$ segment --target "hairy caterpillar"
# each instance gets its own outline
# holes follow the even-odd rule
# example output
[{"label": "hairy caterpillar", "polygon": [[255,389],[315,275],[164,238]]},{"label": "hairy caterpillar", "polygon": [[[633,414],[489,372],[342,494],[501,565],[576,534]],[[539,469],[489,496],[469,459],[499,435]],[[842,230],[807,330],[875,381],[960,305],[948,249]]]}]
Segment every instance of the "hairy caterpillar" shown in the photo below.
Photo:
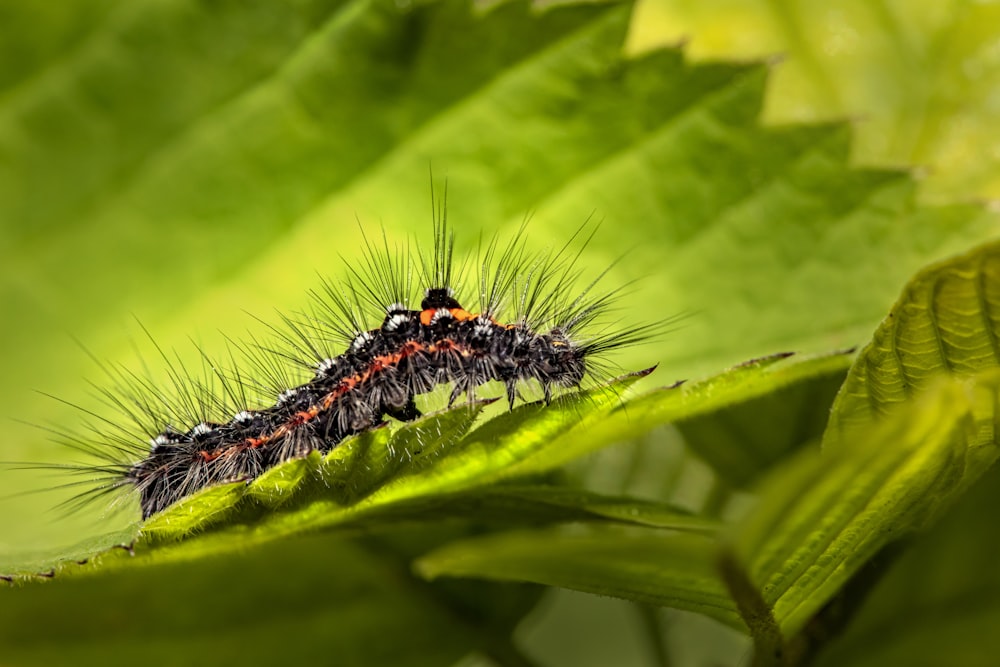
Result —
[{"label": "hairy caterpillar", "polygon": [[[253,479],[276,464],[317,451],[327,452],[348,437],[381,424],[386,417],[407,421],[420,416],[414,398],[450,383],[449,406],[464,394],[472,401],[478,388],[493,381],[502,384],[511,409],[525,383],[537,383],[547,403],[555,390],[578,387],[589,376],[601,376],[604,354],[648,337],[651,326],[622,327],[606,320],[617,290],[601,291],[596,287],[606,268],[580,289],[580,251],[570,252],[570,245],[583,228],[561,250],[529,252],[525,245],[526,223],[506,246],[495,240],[481,246],[473,270],[454,261],[454,237],[443,212],[435,217],[432,247],[391,246],[384,232],[376,242],[364,237],[364,260],[348,267],[345,278],[312,292],[313,308],[271,328],[278,344],[233,344],[246,358],[226,369],[206,357],[206,377],[194,378],[179,364],[171,365],[169,387],[163,388],[145,376],[117,367],[104,367],[112,382],[100,390],[103,400],[121,414],[121,420],[91,419],[82,429],[57,431],[63,443],[96,457],[97,463],[61,465],[87,478],[79,483],[92,486],[75,499],[83,503],[120,490],[137,494],[144,519],[192,493],[217,483]],[[479,309],[466,310],[468,282],[475,284]],[[295,367],[308,369],[308,379],[289,380]]]}]

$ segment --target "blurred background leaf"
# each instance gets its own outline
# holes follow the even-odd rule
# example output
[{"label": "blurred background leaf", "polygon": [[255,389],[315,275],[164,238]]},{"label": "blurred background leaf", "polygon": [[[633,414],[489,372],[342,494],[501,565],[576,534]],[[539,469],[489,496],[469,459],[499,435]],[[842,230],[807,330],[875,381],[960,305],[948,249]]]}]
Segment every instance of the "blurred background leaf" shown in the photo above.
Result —
[{"label": "blurred background leaf", "polygon": [[1000,138],[995,129],[1000,121],[1000,5],[972,0],[840,0],[817,4],[806,0],[639,0],[628,43],[633,54],[684,39],[689,56],[696,61],[781,57],[771,82],[763,116],[766,123],[781,124],[851,118],[856,129],[851,158],[859,165],[916,167],[926,178],[921,189],[925,200],[938,202],[1000,197]]}]

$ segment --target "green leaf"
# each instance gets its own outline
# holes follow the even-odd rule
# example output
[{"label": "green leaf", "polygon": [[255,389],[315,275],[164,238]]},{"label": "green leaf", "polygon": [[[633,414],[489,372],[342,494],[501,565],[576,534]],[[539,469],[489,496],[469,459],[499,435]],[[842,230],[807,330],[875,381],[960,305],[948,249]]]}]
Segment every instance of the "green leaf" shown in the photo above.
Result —
[{"label": "green leaf", "polygon": [[[840,449],[821,453],[807,449],[766,480],[753,511],[732,528],[732,536],[721,542],[710,539],[699,542],[698,569],[686,560],[694,537],[599,533],[583,538],[552,533],[496,535],[445,546],[420,560],[421,571],[428,576],[470,576],[544,583],[700,611],[723,621],[738,614],[730,597],[724,613],[704,601],[725,588],[714,566],[731,549],[738,569],[740,562],[748,564],[750,580],[760,586],[764,608],[773,610],[775,621],[787,635],[796,632],[874,555],[887,544],[925,525],[977,478],[998,456],[993,433],[976,428],[972,413],[988,402],[995,409],[1000,389],[1000,374],[990,373],[975,384],[956,381],[944,382],[918,402],[902,406],[883,423],[873,426]],[[687,589],[677,582],[697,582]]]},{"label": "green leaf", "polygon": [[763,485],[757,508],[736,530],[735,547],[784,630],[798,631],[880,548],[916,529],[923,528],[984,472],[996,460],[996,405],[1000,368],[993,316],[1000,293],[1000,243],[988,243],[968,253],[924,269],[913,278],[868,345],[858,355],[835,402],[826,436],[824,456],[808,452]]},{"label": "green leaf", "polygon": [[[835,353],[827,355],[790,357],[785,353],[753,360],[704,379],[650,391],[586,428],[586,438],[574,438],[574,432],[567,432],[559,446],[545,449],[549,456],[559,456],[555,463],[564,463],[578,448],[576,443],[599,439],[610,443],[634,438],[661,424],[676,423],[685,435],[689,432],[696,433],[714,420],[720,424],[737,422],[756,409],[761,419],[744,424],[748,430],[744,437],[707,438],[697,439],[693,444],[695,452],[706,460],[721,476],[734,480],[744,480],[767,468],[789,447],[796,445],[816,431],[822,420],[815,419],[824,407],[809,405],[808,411],[801,411],[803,397],[819,390],[821,394],[827,394],[832,383],[842,376],[852,359],[850,353]],[[786,419],[802,425],[801,431],[793,427],[779,435],[766,419]],[[773,433],[773,440],[766,444],[756,445]],[[520,470],[530,472],[531,468],[521,466]]]},{"label": "green leaf", "polygon": [[[918,400],[898,407],[883,422],[853,431],[851,440],[832,450],[805,452],[765,482],[753,511],[734,528],[733,549],[745,564],[787,635],[797,631],[871,558],[886,545],[928,524],[996,460],[998,453],[995,430],[1000,373],[994,371],[977,377],[975,381],[944,380]],[[981,429],[975,417],[989,410],[989,429]]]},{"label": "green leaf", "polygon": [[642,602],[699,612],[735,627],[744,627],[735,606],[714,570],[716,543],[712,538],[690,534],[670,535],[643,533],[629,533],[607,530],[581,535],[561,535],[550,532],[509,533],[462,542],[444,547],[419,560],[415,566],[424,577],[453,576],[471,576],[503,581],[527,581],[565,587],[592,593],[622,597]]},{"label": "green leaf", "polygon": [[[511,534],[509,546],[503,534],[450,545],[423,558],[422,571],[429,575],[476,576],[494,579],[529,581],[703,611],[732,624],[736,615],[735,604],[706,603],[724,587],[714,568],[716,553],[712,539],[641,533],[598,532],[583,539],[553,531],[525,537],[519,533]],[[816,380],[843,373],[851,357],[846,354],[808,358],[778,356],[748,362],[718,376],[672,388],[659,389],[637,397],[603,415],[593,424],[584,424],[553,439],[547,448],[527,462],[537,464],[562,461],[567,448],[580,452],[590,439],[607,440],[638,434],[670,421],[720,413],[729,408],[751,405],[774,392],[789,396],[796,387],[810,391]],[[640,518],[656,505],[623,503],[615,515],[638,519],[636,523],[714,534],[719,524],[703,518],[692,517],[687,523],[679,523],[675,515],[652,524]],[[684,589],[688,556],[697,561],[698,582]],[[593,511],[593,502],[583,496],[573,501],[582,509]],[[681,550],[657,569],[652,562],[676,549]],[[617,572],[601,585],[599,572]],[[534,467],[524,464],[514,469],[534,471]],[[533,539],[534,553],[529,546]]]},{"label": "green leaf", "polygon": [[449,519],[464,517],[472,518],[480,522],[516,523],[607,522],[711,534],[719,530],[719,524],[713,520],[698,516],[682,508],[640,498],[602,495],[584,490],[550,486],[505,484],[499,486],[462,492],[432,495],[424,499],[414,499],[404,504],[387,506],[374,511],[365,518],[369,521],[398,520],[402,519],[432,521],[436,518]]},{"label": "green leaf", "polygon": [[[71,664],[78,665],[118,664],[139,654],[144,664],[171,665],[181,660],[267,665],[287,661],[309,661],[330,651],[351,664],[427,665],[452,663],[473,650],[496,655],[512,625],[510,608],[492,617],[467,615],[468,607],[448,592],[409,576],[407,558],[386,549],[327,535],[295,538],[255,550],[254,555],[202,554],[194,564],[187,558],[161,559],[145,568],[118,571],[114,577],[61,577],[47,585],[0,590],[0,638],[6,663],[21,665]],[[503,598],[487,587],[474,592],[496,604]],[[103,558],[126,562],[133,559],[122,549]]]},{"label": "green leaf", "polygon": [[[134,615],[159,614],[148,606],[155,599],[164,609],[183,604],[192,577],[212,582],[201,586],[207,594],[234,578],[269,579],[256,589],[257,599],[270,600],[316,576],[309,568],[293,568],[273,554],[295,549],[316,554],[311,561],[334,564],[339,577],[386,578],[383,556],[372,561],[373,571],[342,571],[342,548],[332,551],[300,533],[317,529],[372,533],[400,525],[416,525],[423,534],[464,519],[498,527],[546,525],[558,522],[631,526],[631,532],[594,531],[588,536],[532,533],[509,546],[505,533],[494,537],[496,543],[474,544],[490,564],[503,563],[503,575],[491,571],[492,578],[563,585],[701,612],[741,629],[738,612],[713,569],[719,523],[658,502],[554,487],[496,482],[518,473],[534,475],[621,438],[624,431],[648,429],[677,415],[706,413],[759,397],[775,389],[810,385],[813,379],[846,366],[848,355],[788,359],[782,356],[747,363],[717,377],[625,400],[622,391],[639,378],[627,375],[616,384],[561,398],[551,406],[523,405],[467,433],[483,403],[439,413],[394,428],[377,429],[350,440],[320,460],[316,455],[278,467],[249,484],[239,483],[208,489],[151,518],[130,551],[115,546],[133,538],[118,533],[74,556],[91,558],[82,564],[62,559],[22,563],[18,573],[45,572],[51,567],[54,578],[37,598],[22,594],[0,598],[0,618],[8,618],[12,631],[54,607],[71,608],[103,589],[105,605],[128,607]],[[406,589],[371,599],[370,605],[400,606],[386,614],[388,627],[409,622],[408,615],[431,603],[430,618],[415,626],[434,633],[459,631],[466,639],[434,650],[478,650],[502,654],[511,649],[495,631],[450,625],[451,602],[437,609],[442,593],[435,588],[416,598]],[[332,608],[319,602],[301,613],[319,624],[343,603],[354,617],[337,639],[371,664],[385,657],[370,644],[368,630],[355,629],[371,620],[349,594],[333,588],[322,591]],[[72,645],[59,655],[78,662],[97,661],[135,642],[142,627],[125,623],[98,645]],[[233,597],[210,607],[227,619],[213,629],[222,637],[204,644],[209,652],[235,650],[225,638],[246,625],[243,599]],[[173,650],[200,650],[199,635],[182,615],[161,627],[164,636],[186,637]],[[50,659],[43,646],[29,632],[13,644],[26,663]],[[245,660],[263,662],[282,644],[276,637],[274,645],[262,643],[259,655]],[[337,542],[352,552],[372,545]],[[141,601],[127,596],[146,581]],[[425,649],[396,641],[400,651]],[[268,567],[262,559],[278,563],[265,573],[252,568]],[[431,540],[423,550],[439,548],[443,543]],[[445,551],[471,548],[460,541]],[[90,636],[87,625],[80,627],[81,636]],[[296,618],[278,606],[280,616]]]},{"label": "green leaf", "polygon": [[[903,172],[852,170],[847,163],[852,131],[847,125],[760,127],[756,121],[771,70],[763,63],[689,65],[677,49],[622,59],[630,7],[584,3],[536,11],[521,2],[480,11],[461,1],[399,5],[383,0],[340,3],[302,2],[278,7],[204,6],[191,0],[167,0],[143,11],[124,3],[80,9],[82,39],[66,58],[41,32],[24,76],[0,98],[0,219],[17,228],[0,248],[0,308],[15,325],[0,330],[0,397],[9,412],[28,422],[72,427],[80,416],[24,389],[36,387],[88,406],[85,357],[62,333],[68,329],[102,360],[136,366],[121,321],[134,312],[165,349],[187,350],[192,336],[211,354],[222,346],[214,331],[239,332],[245,315],[301,306],[318,270],[338,274],[341,256],[353,262],[360,246],[355,217],[367,226],[383,220],[392,238],[429,227],[427,162],[450,182],[449,214],[460,223],[459,246],[471,247],[481,231],[516,230],[526,211],[534,211],[528,236],[532,245],[560,245],[594,211],[607,222],[579,263],[598,271],[630,248],[634,250],[607,275],[608,286],[640,278],[645,287],[621,298],[622,317],[638,323],[688,311],[684,326],[648,347],[625,352],[616,360],[628,369],[660,363],[669,380],[701,375],[751,357],[787,350],[814,352],[857,344],[869,333],[905,277],[929,260],[966,247],[994,231],[994,217],[975,205],[923,210],[913,203],[914,185]],[[71,541],[110,521],[93,514],[52,527],[40,512],[55,500],[0,506],[5,549]],[[42,448],[39,432],[12,423],[2,445],[5,461],[65,456]],[[51,479],[24,475],[5,484],[13,491],[51,486]]]},{"label": "green leaf", "polygon": [[[698,414],[755,397],[775,388],[805,383],[847,362],[845,354],[828,357],[756,360],[711,379],[649,393],[624,402],[622,392],[642,374],[627,375],[612,384],[561,397],[550,406],[525,404],[466,433],[485,403],[473,404],[427,416],[394,429],[376,429],[346,441],[320,461],[315,455],[278,466],[248,485],[240,482],[212,487],[183,500],[147,521],[129,561],[116,560],[113,567],[138,566],[164,558],[163,550],[187,559],[203,551],[200,545],[152,548],[197,533],[220,531],[231,537],[212,540],[210,552],[238,549],[310,530],[406,520],[433,522],[440,518],[469,516],[518,523],[582,520],[605,521],[712,533],[717,524],[663,504],[627,498],[611,498],[579,490],[494,484],[500,480],[546,472],[569,460],[621,440],[624,434],[647,430],[682,415]],[[81,557],[77,549],[71,559],[50,558],[28,570],[5,567],[5,572],[29,574],[53,567],[68,574],[82,570],[65,562]],[[122,543],[121,534],[112,534],[95,552]],[[89,572],[99,567],[96,561],[81,569]]]},{"label": "green leaf", "polygon": [[306,457],[289,461],[284,464],[266,471],[256,478],[248,485],[247,492],[253,499],[265,507],[276,508],[294,496],[298,488],[320,469],[322,456],[319,452],[313,451]]},{"label": "green leaf", "polygon": [[888,566],[883,563],[884,578],[864,594],[864,600],[842,637],[837,637],[819,654],[816,664],[825,667],[849,664],[861,667],[884,664],[977,666],[990,664],[1000,649],[1000,640],[994,631],[1000,611],[997,592],[1000,587],[1000,572],[996,566],[1000,553],[1000,532],[995,530],[995,509],[1000,499],[1000,468],[994,467],[956,505],[943,520],[926,533],[916,537],[905,552]]},{"label": "green leaf", "polygon": [[996,149],[998,110],[989,102],[1000,80],[1000,64],[994,52],[1000,9],[995,4],[955,0],[871,3],[864,0],[842,0],[833,8],[806,0],[710,0],[696,3],[679,0],[645,0],[637,5],[629,41],[630,51],[639,52],[685,39],[693,60],[749,59],[782,55],[763,110],[766,122],[780,124],[860,118],[853,154],[861,165],[917,165],[928,168],[923,187],[928,199],[957,201],[1000,196],[1000,161]]},{"label": "green leaf", "polygon": [[[528,489],[518,499],[516,491],[485,489],[485,498],[462,497],[462,491],[483,488],[519,473],[518,462],[544,457],[546,451],[560,447],[560,436],[623,406],[621,393],[645,373],[627,375],[610,384],[560,397],[551,406],[527,403],[467,433],[487,402],[478,402],[425,416],[394,428],[377,428],[349,439],[322,458],[315,454],[279,465],[249,483],[239,482],[214,486],[187,497],[144,522],[133,550],[143,557],[150,546],[176,541],[192,534],[222,529],[242,536],[238,541],[218,542],[222,549],[242,550],[250,541],[263,543],[306,531],[360,523],[371,526],[373,517],[396,521],[401,515],[433,522],[436,515],[428,510],[452,507],[454,517],[468,512],[471,500],[488,509],[503,502],[503,497],[517,501],[507,506],[506,519],[525,522],[538,520],[536,513],[523,511],[531,506],[555,518],[616,519],[630,523],[698,527],[703,524],[678,511],[654,504],[602,498],[591,494],[554,490],[544,494]],[[54,555],[28,572],[0,563],[3,573],[27,575],[80,558],[79,550],[74,548],[71,559]],[[614,440],[578,437],[576,455],[608,445]],[[535,464],[529,468],[532,473],[548,471],[564,458],[562,453],[544,465]],[[113,533],[95,552],[121,544],[121,533]]]},{"label": "green leaf", "polygon": [[676,424],[686,442],[696,454],[707,462],[729,484],[736,487],[746,487],[797,447],[819,439],[826,427],[831,403],[842,384],[852,357],[848,352],[814,359],[808,362],[776,367],[766,375],[763,392],[752,392],[734,399],[730,404],[678,420]]},{"label": "green leaf", "polygon": [[1000,365],[1000,341],[997,333],[1000,329],[1000,243],[995,242],[982,245],[968,253],[926,268],[912,279],[869,343],[860,352],[834,404],[826,440],[827,445],[834,446],[854,424],[863,424],[886,413],[891,407],[917,395],[940,375],[946,373],[963,376]]}]

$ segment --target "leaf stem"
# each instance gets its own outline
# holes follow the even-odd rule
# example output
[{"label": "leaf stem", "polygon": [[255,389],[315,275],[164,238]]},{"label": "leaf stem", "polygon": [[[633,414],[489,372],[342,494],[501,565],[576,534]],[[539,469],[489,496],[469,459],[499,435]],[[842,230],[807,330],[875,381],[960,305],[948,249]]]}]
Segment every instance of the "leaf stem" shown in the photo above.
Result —
[{"label": "leaf stem", "polygon": [[740,562],[736,554],[729,548],[723,548],[717,563],[721,576],[747,625],[754,643],[754,655],[752,667],[784,667],[788,666],[785,642],[772,610]]},{"label": "leaf stem", "polygon": [[669,647],[661,626],[661,608],[656,606],[636,603],[634,607],[641,620],[644,633],[653,654],[655,665],[659,667],[670,667],[671,661]]}]

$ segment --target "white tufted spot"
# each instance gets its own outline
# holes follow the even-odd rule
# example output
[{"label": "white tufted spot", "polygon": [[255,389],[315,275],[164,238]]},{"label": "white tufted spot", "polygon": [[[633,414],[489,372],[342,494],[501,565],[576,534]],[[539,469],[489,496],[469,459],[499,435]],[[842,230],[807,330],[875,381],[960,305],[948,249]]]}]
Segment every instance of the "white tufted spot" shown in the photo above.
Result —
[{"label": "white tufted spot", "polygon": [[351,347],[352,350],[356,351],[361,349],[370,342],[373,338],[371,334],[367,332],[361,332],[356,336],[352,342]]},{"label": "white tufted spot", "polygon": [[159,434],[154,438],[149,440],[149,444],[154,447],[159,446],[171,444],[175,444],[177,440],[172,437],[163,434]]},{"label": "white tufted spot", "polygon": [[253,417],[252,413],[248,411],[242,411],[233,416],[233,421],[237,423],[244,423],[252,421]]},{"label": "white tufted spot", "polygon": [[393,315],[387,320],[383,326],[383,329],[387,331],[392,331],[397,329],[409,321],[409,316],[401,312]]},{"label": "white tufted spot", "polygon": [[317,364],[316,369],[317,375],[323,375],[328,373],[337,366],[338,362],[337,358],[328,358],[323,360]]},{"label": "white tufted spot", "polygon": [[195,437],[206,435],[212,432],[214,428],[203,422],[198,424],[192,429],[191,434],[194,438]]},{"label": "white tufted spot", "polygon": [[440,321],[446,319],[455,319],[451,312],[447,309],[443,308],[440,308],[435,311],[430,320],[430,324],[435,324]]}]

